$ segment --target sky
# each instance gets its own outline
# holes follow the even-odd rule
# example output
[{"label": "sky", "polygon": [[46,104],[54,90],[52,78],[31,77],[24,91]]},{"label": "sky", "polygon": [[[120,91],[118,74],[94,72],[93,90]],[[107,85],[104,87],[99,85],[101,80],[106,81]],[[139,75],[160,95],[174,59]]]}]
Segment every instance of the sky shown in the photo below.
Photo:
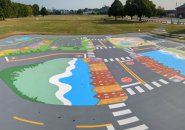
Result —
[{"label": "sky", "polygon": [[[74,9],[74,10],[82,8],[99,8],[105,5],[110,6],[111,4],[114,0],[13,0],[11,1],[17,2],[29,4],[33,4],[35,3],[41,5],[39,6],[44,6],[48,8],[49,9],[54,9],[52,8],[59,9]],[[185,3],[185,0],[152,0],[155,4],[159,6],[159,5],[165,8],[166,9],[174,9],[176,8],[176,4],[177,2],[178,6],[184,3]],[[126,0],[119,0],[124,4]]]}]

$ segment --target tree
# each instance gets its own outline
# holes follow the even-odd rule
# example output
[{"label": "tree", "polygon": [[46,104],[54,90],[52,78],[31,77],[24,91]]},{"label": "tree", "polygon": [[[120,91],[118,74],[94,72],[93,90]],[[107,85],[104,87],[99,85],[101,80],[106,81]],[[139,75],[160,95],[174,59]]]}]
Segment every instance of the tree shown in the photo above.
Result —
[{"label": "tree", "polygon": [[11,1],[9,0],[0,0],[0,8],[1,16],[3,19],[4,20],[6,19],[4,18],[10,17],[11,12],[10,14],[11,8]]},{"label": "tree", "polygon": [[125,14],[131,17],[131,21],[133,19],[133,15],[134,16],[137,14],[136,9],[137,11],[137,6],[134,2],[133,0],[128,0],[126,1],[125,10]]},{"label": "tree", "polygon": [[80,10],[77,10],[77,14],[80,15],[84,14],[83,13],[82,9],[78,9]]},{"label": "tree", "polygon": [[118,16],[122,16],[122,12],[124,7],[123,7],[122,3],[118,0],[115,0],[109,9],[108,14],[110,16],[114,16],[116,21],[117,19]]},{"label": "tree", "polygon": [[166,16],[167,13],[166,12],[164,8],[160,6],[156,9],[156,15],[160,17],[160,18],[164,16]]},{"label": "tree", "polygon": [[40,13],[43,17],[47,15],[48,13],[47,9],[44,7],[42,7]]},{"label": "tree", "polygon": [[33,14],[35,17],[39,15],[39,5],[37,4],[35,4],[32,6]]}]

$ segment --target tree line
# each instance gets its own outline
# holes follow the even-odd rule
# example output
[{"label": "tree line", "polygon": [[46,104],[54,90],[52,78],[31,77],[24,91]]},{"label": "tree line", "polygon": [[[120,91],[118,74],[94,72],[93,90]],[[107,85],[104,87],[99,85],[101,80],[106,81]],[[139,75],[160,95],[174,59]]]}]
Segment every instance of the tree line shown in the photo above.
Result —
[{"label": "tree line", "polygon": [[153,16],[159,16],[161,17],[166,15],[166,13],[164,9],[165,8],[160,7],[156,8],[156,6],[152,1],[148,0],[127,0],[125,5],[122,4],[119,0],[115,0],[112,4],[110,8],[109,7],[108,15],[110,16],[114,16],[116,21],[118,17],[121,17],[130,16],[132,20],[133,16],[138,16],[140,21],[142,21],[142,17],[144,16],[149,18]]},{"label": "tree line", "polygon": [[6,17],[7,18],[15,18],[24,17],[33,16],[31,15],[36,16],[40,15],[44,16],[48,14],[47,9],[44,7],[43,7],[40,9],[39,5],[35,4],[33,5],[29,5],[13,2],[10,1],[12,0],[0,0],[0,19],[1,17],[4,21]]}]

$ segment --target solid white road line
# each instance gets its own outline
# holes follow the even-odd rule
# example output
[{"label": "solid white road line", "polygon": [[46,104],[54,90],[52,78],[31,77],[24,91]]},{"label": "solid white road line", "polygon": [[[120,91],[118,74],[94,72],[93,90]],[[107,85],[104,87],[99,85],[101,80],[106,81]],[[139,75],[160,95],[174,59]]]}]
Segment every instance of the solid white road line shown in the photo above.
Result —
[{"label": "solid white road line", "polygon": [[124,103],[117,103],[119,104],[115,104],[109,105],[109,109],[112,109],[124,107],[127,105]]},{"label": "solid white road line", "polygon": [[131,117],[126,119],[118,120],[118,124],[120,125],[124,125],[133,123],[139,121],[139,119],[135,116],[133,117]]},{"label": "solid white road line", "polygon": [[111,58],[110,61],[113,62],[115,60]]},{"label": "solid white road line", "polygon": [[132,113],[130,109],[128,109],[124,110],[115,112],[113,112],[113,114],[115,117],[124,115]]},{"label": "solid white road line", "polygon": [[149,127],[143,124],[144,125],[137,126],[132,128],[126,129],[124,130],[145,130],[149,129]]},{"label": "solid white road line", "polygon": [[113,126],[107,126],[107,130],[115,130]]},{"label": "solid white road line", "polygon": [[141,93],[142,93],[146,92],[139,86],[134,87]]},{"label": "solid white road line", "polygon": [[120,86],[123,88],[125,88],[138,85],[142,83],[138,82],[135,82],[137,83],[134,83],[126,85]]},{"label": "solid white road line", "polygon": [[162,85],[154,81],[154,82],[151,83],[157,87],[161,87]]},{"label": "solid white road line", "polygon": [[148,84],[144,84],[144,85],[148,90],[152,90],[155,89]]},{"label": "solid white road line", "polygon": [[128,88],[126,89],[129,94],[131,95],[135,95],[136,93],[130,88]]},{"label": "solid white road line", "polygon": [[168,82],[162,79],[158,80],[164,84],[168,84]]},{"label": "solid white road line", "polygon": [[108,62],[108,60],[106,59],[104,59],[104,62]]}]

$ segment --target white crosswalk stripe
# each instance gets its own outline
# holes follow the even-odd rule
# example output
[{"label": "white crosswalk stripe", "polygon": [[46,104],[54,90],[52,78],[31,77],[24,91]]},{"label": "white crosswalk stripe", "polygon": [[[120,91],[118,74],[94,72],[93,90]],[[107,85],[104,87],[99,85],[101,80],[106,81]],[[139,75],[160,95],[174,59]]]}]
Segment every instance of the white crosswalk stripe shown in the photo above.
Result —
[{"label": "white crosswalk stripe", "polygon": [[113,48],[111,47],[109,46],[109,48]]},{"label": "white crosswalk stripe", "polygon": [[149,127],[143,124],[143,125],[138,126],[127,129],[124,130],[145,130],[149,129]]},{"label": "white crosswalk stripe", "polygon": [[136,93],[130,88],[128,88],[126,89],[129,94],[131,95],[135,95]]},{"label": "white crosswalk stripe", "polygon": [[148,84],[144,84],[145,87],[149,90],[153,90],[154,88]]},{"label": "white crosswalk stripe", "polygon": [[113,62],[115,60],[111,58],[110,61]]},{"label": "white crosswalk stripe", "polygon": [[131,58],[130,57],[126,57],[126,59],[130,60]]},{"label": "white crosswalk stripe", "polygon": [[151,83],[157,87],[161,87],[162,85],[154,81]]},{"label": "white crosswalk stripe", "polygon": [[104,62],[108,62],[108,60],[106,59],[104,59]]},{"label": "white crosswalk stripe", "polygon": [[143,89],[139,86],[134,87],[141,93],[144,93],[145,92],[144,89]]},{"label": "white crosswalk stripe", "polygon": [[139,120],[135,115],[134,117],[126,118],[127,119],[118,120],[118,124],[120,125],[124,125],[133,123],[139,121]]},{"label": "white crosswalk stripe", "polygon": [[124,103],[117,103],[119,104],[115,104],[109,105],[109,109],[114,109],[124,107],[127,105]]},{"label": "white crosswalk stripe", "polygon": [[182,83],[185,84],[185,81]]},{"label": "white crosswalk stripe", "polygon": [[124,115],[131,114],[132,113],[130,109],[128,109],[124,110],[115,112],[113,112],[113,114],[115,117]]},{"label": "white crosswalk stripe", "polygon": [[114,45],[113,48],[116,48]]},{"label": "white crosswalk stripe", "polygon": [[125,60],[125,58],[121,57],[121,60]]},{"label": "white crosswalk stripe", "polygon": [[116,59],[115,57],[116,61],[120,61],[117,57]]},{"label": "white crosswalk stripe", "polygon": [[164,84],[168,84],[168,82],[162,79],[159,80],[159,81]]}]

